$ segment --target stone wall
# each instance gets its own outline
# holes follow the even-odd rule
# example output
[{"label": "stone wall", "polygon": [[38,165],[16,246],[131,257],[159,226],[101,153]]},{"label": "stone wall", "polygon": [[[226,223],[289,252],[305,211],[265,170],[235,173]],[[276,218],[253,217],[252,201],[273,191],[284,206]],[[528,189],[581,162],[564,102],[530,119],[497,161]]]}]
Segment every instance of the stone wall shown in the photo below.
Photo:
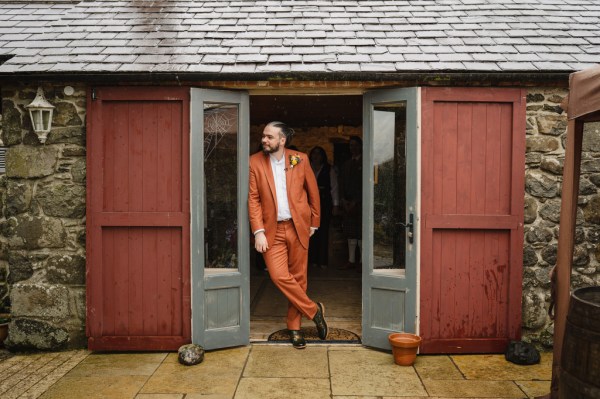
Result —
[{"label": "stone wall", "polygon": [[[550,297],[550,271],[556,263],[562,177],[566,140],[567,117],[558,106],[567,93],[567,89],[538,89],[529,91],[527,98],[527,141],[525,191],[525,235],[523,281],[523,337],[543,347],[552,347],[553,323],[547,315]],[[579,208],[577,214],[576,241],[573,261],[572,288],[600,284],[600,196],[597,191],[600,186],[600,124],[586,124],[583,147],[580,187]]]},{"label": "stone wall", "polygon": [[0,232],[6,239],[6,249],[1,252],[8,260],[8,281],[10,293],[12,319],[6,346],[13,349],[54,349],[85,346],[85,202],[86,198],[85,179],[85,87],[73,85],[66,89],[66,85],[43,85],[46,98],[55,106],[52,130],[45,144],[40,144],[32,129],[26,106],[35,98],[37,85],[3,85],[1,93],[3,117],[2,141],[8,148],[6,161],[5,192],[2,212],[5,219],[0,224]]}]

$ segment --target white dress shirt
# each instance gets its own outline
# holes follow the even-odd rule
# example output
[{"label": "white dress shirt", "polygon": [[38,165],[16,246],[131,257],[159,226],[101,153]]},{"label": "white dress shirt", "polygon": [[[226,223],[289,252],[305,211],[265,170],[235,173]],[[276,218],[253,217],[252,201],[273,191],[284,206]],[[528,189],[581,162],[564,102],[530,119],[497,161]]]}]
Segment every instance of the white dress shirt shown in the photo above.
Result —
[{"label": "white dress shirt", "polygon": [[277,221],[291,219],[291,211],[290,211],[287,193],[286,172],[285,155],[278,161],[274,155],[270,155],[270,161],[274,177],[277,201]]}]

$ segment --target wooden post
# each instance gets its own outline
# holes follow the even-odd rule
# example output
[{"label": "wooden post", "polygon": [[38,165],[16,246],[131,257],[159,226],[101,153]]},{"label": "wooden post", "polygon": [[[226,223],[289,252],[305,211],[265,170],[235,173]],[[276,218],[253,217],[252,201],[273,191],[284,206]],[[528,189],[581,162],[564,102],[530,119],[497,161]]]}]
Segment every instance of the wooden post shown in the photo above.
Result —
[{"label": "wooden post", "polygon": [[568,122],[566,147],[563,174],[562,199],[558,244],[557,262],[555,271],[556,285],[556,304],[554,326],[554,343],[552,373],[551,394],[551,399],[558,399],[559,375],[563,341],[570,296],[571,273],[575,234],[581,158],[583,131],[583,122],[574,118]]}]

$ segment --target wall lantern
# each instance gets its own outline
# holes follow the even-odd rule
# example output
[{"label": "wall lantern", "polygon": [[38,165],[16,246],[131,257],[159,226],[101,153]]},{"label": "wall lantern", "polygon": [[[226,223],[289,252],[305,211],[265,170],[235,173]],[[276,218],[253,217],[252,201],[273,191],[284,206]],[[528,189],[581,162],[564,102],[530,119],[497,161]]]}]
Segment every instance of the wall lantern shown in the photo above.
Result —
[{"label": "wall lantern", "polygon": [[28,109],[34,131],[38,136],[40,142],[45,143],[47,136],[51,129],[53,111],[55,107],[46,100],[42,87],[38,87],[36,98],[29,104],[24,107]]}]

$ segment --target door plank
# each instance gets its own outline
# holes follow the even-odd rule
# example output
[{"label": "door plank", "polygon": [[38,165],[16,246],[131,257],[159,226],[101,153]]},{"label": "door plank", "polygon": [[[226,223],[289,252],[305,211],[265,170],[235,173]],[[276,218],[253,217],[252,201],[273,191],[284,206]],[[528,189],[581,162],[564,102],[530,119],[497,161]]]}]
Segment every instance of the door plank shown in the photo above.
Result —
[{"label": "door plank", "polygon": [[114,296],[110,299],[114,304],[114,313],[115,322],[114,335],[128,335],[128,306],[129,288],[127,248],[128,238],[127,240],[128,233],[127,229],[119,228],[112,229],[114,254],[113,255],[113,279],[111,283],[114,287]]},{"label": "door plank", "polygon": [[128,300],[129,306],[129,316],[130,326],[129,333],[134,336],[142,336],[144,330],[143,323],[144,319],[143,306],[143,296],[144,288],[141,276],[143,275],[143,244],[141,232],[137,228],[129,227],[127,240],[128,244],[129,266],[129,277],[130,287]]},{"label": "door plank", "polygon": [[[157,260],[157,228],[141,228],[142,240],[142,247],[143,251],[142,255],[143,263],[142,277],[143,287],[143,312],[144,316],[143,329],[144,335],[157,335],[157,292],[158,288],[157,275],[157,269],[158,265]],[[144,203],[147,207],[148,202]]]},{"label": "door plank", "polygon": [[126,169],[122,169],[121,171],[127,170],[129,177],[128,193],[129,201],[129,213],[134,212],[143,212],[143,151],[144,135],[143,116],[143,104],[140,102],[131,102],[129,105],[129,134],[128,138],[129,144],[129,149]]},{"label": "door plank", "polygon": [[[115,335],[115,314],[116,312],[114,298],[115,297],[114,274],[115,268],[108,268],[102,275],[103,282],[101,286],[103,297],[100,308],[102,309],[101,328],[102,328],[101,335]],[[102,258],[103,262],[109,262],[112,264],[117,264],[116,254],[114,244],[114,229],[107,229],[102,232],[102,247],[103,251]]]}]

